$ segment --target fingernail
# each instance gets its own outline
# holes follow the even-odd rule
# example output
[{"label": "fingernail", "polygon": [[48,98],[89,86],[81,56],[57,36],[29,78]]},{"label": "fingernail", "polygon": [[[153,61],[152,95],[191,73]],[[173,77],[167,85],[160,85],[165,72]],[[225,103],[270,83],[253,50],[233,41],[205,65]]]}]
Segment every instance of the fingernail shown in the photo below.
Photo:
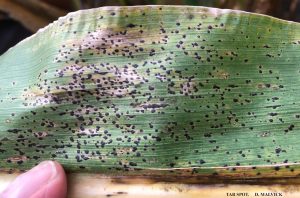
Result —
[{"label": "fingernail", "polygon": [[2,194],[3,198],[27,198],[34,194],[38,191],[44,186],[51,182],[56,177],[57,173],[56,167],[54,162],[52,161],[45,161],[40,164],[29,171],[17,177]]}]

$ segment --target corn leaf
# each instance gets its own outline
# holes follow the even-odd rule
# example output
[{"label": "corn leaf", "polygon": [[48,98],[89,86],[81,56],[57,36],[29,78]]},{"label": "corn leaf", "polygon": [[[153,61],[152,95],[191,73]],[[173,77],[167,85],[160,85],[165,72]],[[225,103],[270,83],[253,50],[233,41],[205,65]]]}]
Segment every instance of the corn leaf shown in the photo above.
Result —
[{"label": "corn leaf", "polygon": [[298,151],[300,147],[299,141],[300,123],[299,98],[300,28],[299,24],[261,15],[238,11],[199,7],[177,6],[137,6],[133,7],[107,7],[81,11],[69,14],[50,25],[11,49],[0,58],[1,77],[0,83],[0,166],[3,171],[25,170],[44,160],[50,159],[60,161],[68,172],[85,171],[115,175],[198,176],[237,178],[242,175],[248,178],[263,177],[293,177],[300,173]]}]

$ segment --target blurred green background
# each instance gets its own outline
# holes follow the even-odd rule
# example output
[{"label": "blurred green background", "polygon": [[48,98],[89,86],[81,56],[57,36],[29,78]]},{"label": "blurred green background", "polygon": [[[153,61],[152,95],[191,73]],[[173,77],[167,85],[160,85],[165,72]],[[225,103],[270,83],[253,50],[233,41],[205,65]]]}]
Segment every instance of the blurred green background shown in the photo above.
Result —
[{"label": "blurred green background", "polygon": [[0,0],[0,54],[4,53],[8,48],[14,45],[18,42],[34,33],[39,29],[47,25],[61,16],[63,16],[70,12],[82,9],[86,9],[105,6],[122,6],[145,5],[184,5],[203,6],[241,10],[270,15],[278,18],[300,22],[300,0]]}]

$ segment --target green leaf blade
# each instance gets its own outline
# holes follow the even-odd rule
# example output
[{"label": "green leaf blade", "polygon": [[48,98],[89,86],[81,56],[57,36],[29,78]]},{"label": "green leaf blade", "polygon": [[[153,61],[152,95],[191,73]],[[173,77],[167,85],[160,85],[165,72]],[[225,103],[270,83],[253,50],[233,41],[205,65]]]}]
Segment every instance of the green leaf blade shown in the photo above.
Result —
[{"label": "green leaf blade", "polygon": [[299,122],[298,88],[300,37],[299,24],[259,15],[236,11],[197,7],[155,6],[139,6],[135,7],[109,7],[72,13],[10,50],[0,58],[0,68],[4,71],[0,80],[0,120],[1,124],[0,131],[1,166],[5,169],[26,169],[43,160],[50,159],[59,160],[69,172],[82,170],[110,174],[205,175],[218,174],[225,177],[235,177],[243,174],[248,177],[291,176],[298,174],[299,158],[295,152],[300,148],[297,142]]}]

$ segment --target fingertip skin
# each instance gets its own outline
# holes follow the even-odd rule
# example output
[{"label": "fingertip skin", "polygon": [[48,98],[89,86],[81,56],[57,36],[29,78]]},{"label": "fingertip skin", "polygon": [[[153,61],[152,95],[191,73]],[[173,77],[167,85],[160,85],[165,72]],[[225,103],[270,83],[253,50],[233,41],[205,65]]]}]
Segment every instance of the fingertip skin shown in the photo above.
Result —
[{"label": "fingertip skin", "polygon": [[30,197],[31,198],[66,198],[67,194],[67,182],[66,175],[63,168],[58,162],[54,162],[56,171],[57,171],[57,176],[46,185],[48,186],[46,186]]},{"label": "fingertip skin", "polygon": [[48,188],[49,189],[47,193],[48,193],[46,197],[49,198],[55,198],[53,197],[60,198],[66,198],[67,194],[67,178],[65,172],[63,168],[59,163],[55,162],[58,173],[58,178],[52,183],[51,184]]},{"label": "fingertip skin", "polygon": [[67,192],[67,182],[66,175],[62,166],[58,162],[52,161],[46,161],[41,163],[37,166],[25,173],[17,177],[0,195],[1,198],[66,198]]}]

